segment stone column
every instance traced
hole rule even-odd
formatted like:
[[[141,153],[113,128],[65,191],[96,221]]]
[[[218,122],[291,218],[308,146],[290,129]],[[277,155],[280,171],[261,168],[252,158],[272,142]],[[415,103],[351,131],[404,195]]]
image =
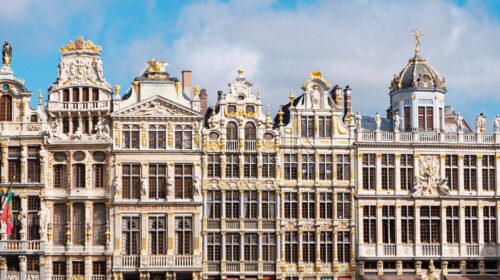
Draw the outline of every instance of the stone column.
[[[364,233],[363,224],[363,205],[358,205],[358,215],[357,219],[358,225],[358,244],[362,244],[364,243],[364,239],[363,237]]]
[[[303,238],[303,232],[301,228],[300,228],[298,232],[298,262],[301,263],[302,263],[303,259],[303,250],[302,246]]]
[[[447,214],[446,212],[447,206],[442,204],[441,207],[441,238],[442,244],[447,244],[447,230],[444,229],[448,228],[446,226],[446,220]]]
[[[93,219],[92,206],[93,206],[92,202],[88,201],[86,201],[84,205],[85,205],[85,226],[86,230],[85,247],[86,249],[90,249],[93,243],[92,241],[93,233],[92,231],[93,227]]]
[[[28,220],[27,218],[28,214],[27,212],[28,208],[28,203],[27,196],[23,194],[24,195],[20,195],[21,203],[21,210],[20,217],[23,217],[20,219],[21,225],[20,233],[21,237],[21,240],[27,240],[27,236]]]
[[[261,232],[256,233],[258,234],[258,251],[257,253],[258,261],[261,262],[263,261],[262,242],[263,238],[262,237],[262,232]]]
[[[174,239],[175,233],[175,219],[174,212],[167,212],[167,227],[168,231],[167,234],[168,238],[167,247],[167,254],[170,255],[174,255],[175,251]]]
[[[221,232],[221,261],[226,261],[226,232]],[[206,246],[207,247],[206,233],[204,233],[204,253],[204,259],[206,259],[207,250]]]
[[[85,274],[85,280],[91,280],[92,276],[92,261],[91,256],[87,256],[89,255],[85,256],[84,264]]]
[[[20,182],[23,183],[27,183],[27,148],[26,144],[21,144],[21,156],[20,154],[21,160],[21,175]]]
[[[297,212],[297,216],[298,220],[302,219],[302,192],[300,191],[298,192],[297,193],[297,199],[298,203]]]
[[[320,263],[321,261],[320,246],[321,248],[320,237],[321,233],[320,226],[317,226],[316,229],[315,234],[316,232],[315,239],[316,245],[315,247],[316,263]]]
[[[225,221],[226,217],[226,204],[225,206],[226,200],[226,190],[221,190],[221,225],[220,223],[221,230],[224,230],[226,227]]]
[[[465,232],[465,205],[460,205],[459,208],[459,217],[460,219],[459,224],[460,232],[459,236],[460,240],[460,253],[465,252],[465,247],[466,249],[465,243],[466,245]]]
[[[141,212],[141,224],[140,222],[141,230],[141,255],[147,255],[148,253],[148,213],[144,212]]]
[[[243,154],[240,154],[239,159],[239,178],[242,179],[244,178],[244,169],[245,161],[244,161],[245,159]],[[242,143],[242,140],[239,141]]]
[[[73,215],[72,202],[68,202],[66,203],[67,209],[67,222],[66,235],[67,241],[66,245],[67,247],[71,247],[72,245],[72,235],[71,235],[73,227]]]
[[[383,236],[382,217],[382,205],[377,205],[377,211],[376,209],[377,217],[377,244],[382,244],[383,242]]]
[[[280,262],[282,258],[281,253],[281,232],[276,232],[276,262]]]
[[[484,245],[484,211],[483,213],[484,206],[482,205],[478,205],[478,233],[477,231],[478,237],[478,242],[480,246]]]
[[[320,193],[321,192],[317,191],[315,193],[315,217],[316,219],[320,219]],[[318,242],[317,244],[319,244]],[[318,247],[317,245],[316,247]]]
[[[257,190],[258,197],[257,198],[258,202],[257,214],[259,227],[261,230],[262,218],[262,190]],[[266,218],[267,220],[267,217]]]
[[[376,169],[376,174],[382,174],[381,167],[381,162],[382,154],[378,154],[377,152],[376,157],[376,162],[375,160]],[[375,184],[376,188],[375,188],[377,192],[382,190],[382,176],[374,176],[376,177],[376,181]]]
[[[400,171],[401,164],[400,160],[401,158],[401,154],[396,154],[395,157],[395,191],[397,192],[401,191],[401,169]],[[401,227],[396,227],[399,228]]]
[[[459,193],[462,192],[464,192],[464,169],[463,171],[464,165],[464,155],[458,155],[458,187]]]
[[[446,161],[446,156],[445,154],[441,154],[440,157],[440,171],[439,169],[440,176],[441,178],[445,178],[446,174],[445,173],[445,168],[446,164],[445,159]]]
[[[415,227],[415,243],[416,245],[420,245],[421,244],[420,231],[420,205],[415,205],[414,208],[415,214],[414,212],[415,218],[415,223],[414,221]]]
[[[483,191],[482,172],[482,160],[483,156],[481,155],[477,155],[477,167],[476,188],[478,193],[480,193]],[[480,221],[482,221],[481,219]]]
[[[334,153],[332,153],[332,170],[333,168],[332,177],[332,181],[336,181],[337,179],[337,167],[336,169],[337,161],[337,155]]]
[[[332,214],[333,219],[337,219],[337,208],[338,194],[337,192],[333,192],[332,196],[332,200],[333,206],[332,204],[333,216]]]
[[[1,179],[2,183],[6,183],[8,181],[7,177],[8,179],[8,145],[6,141],[2,142],[1,143],[1,157],[2,155],[1,164],[2,169],[1,167],[0,169],[1,175]]]
[[[193,222],[194,244],[192,244],[194,249],[194,251],[193,251],[195,255],[201,255],[201,251],[200,253],[201,248],[200,244],[201,228],[201,221],[200,212],[194,212],[194,216],[193,217],[194,221]],[[146,230],[147,232],[147,227]]]
[[[363,174],[362,170],[363,166],[362,162],[363,158],[363,154],[359,153],[358,152],[357,158],[357,162],[358,160],[356,167],[357,165],[357,174],[358,188],[360,189],[362,189],[366,186],[363,186]],[[354,164],[353,162],[352,164]]]
[[[19,260],[20,272],[19,277],[20,275],[20,279],[26,279],[27,264],[27,260],[26,256],[22,255],[20,257],[19,255]]]
[[[402,244],[401,227],[401,206],[400,204],[396,204],[395,209],[395,214],[396,218],[395,222],[396,226],[395,232],[396,234],[396,244],[398,245]],[[397,251],[399,251],[398,249]]]
[[[280,208],[281,202],[281,194],[279,190],[277,190],[276,193],[275,198],[276,196],[276,203],[275,208],[276,218],[277,222],[280,221],[281,217],[281,206]]]
[[[244,229],[244,221],[245,217],[244,208],[244,192],[245,191],[241,190],[239,192],[239,202],[240,220],[240,229]]]
[[[337,263],[338,261],[338,254],[337,250],[338,246],[338,231],[336,230],[334,230],[333,235],[333,242],[334,258],[334,263]]]
[[[297,181],[300,183],[302,179],[302,154],[300,153],[298,154],[297,155]]]
[[[113,232],[114,238],[114,250],[113,255],[120,255],[121,253],[121,234],[122,222],[122,218],[121,213],[117,212],[115,208],[114,215],[114,234]]]
[[[244,246],[245,242],[244,237],[244,232],[240,232],[240,261],[243,262],[244,260]]]
[[[203,238],[203,248],[202,257],[204,262],[208,261],[207,256],[207,232],[203,232],[202,234]],[[221,249],[221,258],[223,259],[225,258],[224,247],[224,242],[222,242],[224,240],[225,242],[225,233],[223,236],[221,232]]]

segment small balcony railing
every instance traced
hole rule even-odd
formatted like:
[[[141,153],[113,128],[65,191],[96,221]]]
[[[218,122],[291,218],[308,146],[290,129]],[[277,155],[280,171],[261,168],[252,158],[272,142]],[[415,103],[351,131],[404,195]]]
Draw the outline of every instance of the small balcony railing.
[[[396,256],[396,245],[391,244],[389,245],[382,245],[384,246],[383,248],[385,257],[386,256]]]
[[[226,265],[226,271],[229,272],[239,272],[240,270],[240,263],[238,262],[227,262]]]
[[[66,280],[66,276],[62,275],[53,275],[51,279],[54,280]]]
[[[238,219],[227,219],[225,220],[226,226],[226,228],[229,229],[239,229],[240,227],[240,220]]]
[[[469,256],[479,256],[479,245],[467,245],[466,249],[468,257]]]
[[[441,254],[441,245],[422,245],[422,252],[423,256],[440,256]]]
[[[256,219],[245,219],[244,222],[244,229],[258,229],[258,220]]]
[[[220,220],[207,220],[207,229],[220,229],[221,223],[220,225]]]
[[[258,272],[258,262],[246,262],[244,263],[245,271],[246,272]]]
[[[210,272],[219,272],[221,268],[220,262],[210,262],[208,263],[207,264],[207,270]]]
[[[256,151],[257,149],[257,141],[255,140],[245,140],[244,144],[245,150],[246,151]]]
[[[79,102],[63,102],[47,101],[47,109],[50,110],[55,111],[53,110],[60,111],[74,111],[87,110],[94,111],[105,110],[109,109],[109,107],[110,101],[106,101],[104,100],[102,101]]]
[[[238,151],[239,149],[239,140],[227,140],[226,143],[226,150],[231,151]]]
[[[44,241],[36,240],[1,240],[0,243],[0,252],[30,252],[43,251],[45,250],[44,246],[45,242]]]
[[[106,275],[93,275],[91,278],[91,280],[105,280],[107,279]]]

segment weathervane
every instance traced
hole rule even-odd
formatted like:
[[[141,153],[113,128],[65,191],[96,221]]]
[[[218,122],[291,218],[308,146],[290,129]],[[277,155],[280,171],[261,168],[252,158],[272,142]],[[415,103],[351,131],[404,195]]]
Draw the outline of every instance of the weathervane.
[[[416,50],[418,51],[420,46],[420,42],[419,38],[424,35],[423,34],[423,33],[421,29],[422,28],[418,28],[416,29],[415,29],[411,31],[411,35],[415,37]]]

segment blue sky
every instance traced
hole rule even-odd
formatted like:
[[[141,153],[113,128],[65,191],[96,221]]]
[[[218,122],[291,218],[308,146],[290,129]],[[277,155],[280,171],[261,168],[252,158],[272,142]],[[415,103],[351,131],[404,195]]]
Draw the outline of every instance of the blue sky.
[[[388,87],[393,74],[402,70],[413,53],[414,43],[409,34],[411,30],[421,26],[423,32],[421,53],[436,70],[446,77],[448,89],[445,102],[464,115],[470,122],[478,112],[486,112],[488,125],[491,126],[494,115],[500,112],[500,21],[500,5],[499,1],[434,0],[412,1],[380,0],[326,1],[277,1],[267,0],[245,1],[241,0],[223,1],[97,1],[63,1],[1,0],[4,8],[4,16],[0,18],[0,39],[9,39],[13,47],[12,67],[16,77],[24,79],[27,87],[35,93],[41,88],[46,97],[48,87],[56,79],[60,48],[79,34],[101,46],[105,77],[111,85],[120,84],[124,91],[146,66],[145,62],[153,57],[168,61],[167,71],[173,76],[180,77],[180,70],[193,70],[193,83],[207,89],[210,103],[215,102],[216,90],[227,90],[227,83],[236,78],[236,69],[241,65],[245,70],[244,76],[254,84],[254,91],[261,90],[264,103],[270,103],[273,113],[286,101],[291,87],[298,95],[302,83],[308,79],[311,71],[319,70],[330,83],[353,88],[353,108],[365,115],[384,112],[388,105]],[[37,99],[33,98],[32,105],[36,105]]]

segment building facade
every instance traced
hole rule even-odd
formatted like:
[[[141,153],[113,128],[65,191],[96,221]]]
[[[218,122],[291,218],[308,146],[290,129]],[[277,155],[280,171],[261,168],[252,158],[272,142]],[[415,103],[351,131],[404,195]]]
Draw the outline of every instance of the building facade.
[[[191,71],[183,71],[180,80],[166,72],[166,62],[153,59],[123,93],[119,85],[112,87],[104,78],[100,47],[79,37],[62,47],[56,82],[50,85],[44,109],[40,91],[37,109],[29,105],[32,94],[12,72],[12,46],[5,42],[0,73],[0,177],[2,194],[12,186],[14,228],[9,235],[4,221],[0,225],[0,279],[80,279],[93,280],[116,279],[262,279],[307,280],[318,279],[458,279],[464,273],[470,278],[485,274],[498,274],[500,269],[498,232],[500,163],[500,118],[494,117],[493,133],[486,133],[485,116],[478,114],[473,127],[444,103],[447,92],[445,80],[420,54],[418,47],[405,68],[391,79],[387,115],[362,116],[351,111],[351,88],[331,85],[319,71],[313,71],[296,98],[293,92],[274,118],[240,68],[227,93],[219,90],[216,103],[208,107],[206,90],[191,85]]]

